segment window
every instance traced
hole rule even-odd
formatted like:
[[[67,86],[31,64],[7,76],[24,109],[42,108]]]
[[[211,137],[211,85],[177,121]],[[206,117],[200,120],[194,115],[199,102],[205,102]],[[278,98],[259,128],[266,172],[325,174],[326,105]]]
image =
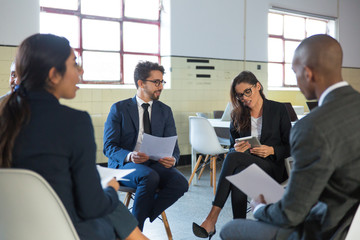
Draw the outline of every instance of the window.
[[[51,0],[40,0],[40,33],[50,33],[66,37],[70,42],[71,46],[75,49],[77,56],[81,59],[84,69],[84,74],[82,83],[111,84],[134,84],[133,75],[134,69],[139,60],[146,60],[160,63],[160,4],[159,0],[66,0],[59,1]]]
[[[307,16],[296,13],[284,13],[286,12],[271,10],[268,15],[268,85],[270,87],[296,87],[297,85],[296,79],[291,67],[294,51],[303,39],[315,34],[326,34],[334,36],[335,28],[335,20],[327,17]]]

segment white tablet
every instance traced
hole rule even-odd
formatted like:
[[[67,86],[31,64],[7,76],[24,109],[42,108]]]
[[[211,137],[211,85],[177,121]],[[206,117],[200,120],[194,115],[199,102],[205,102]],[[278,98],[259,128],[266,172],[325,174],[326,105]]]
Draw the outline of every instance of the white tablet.
[[[258,139],[257,137],[253,136],[246,136],[248,137],[244,137],[235,139],[236,142],[247,141],[248,141],[251,146],[251,148],[260,146],[261,144]]]

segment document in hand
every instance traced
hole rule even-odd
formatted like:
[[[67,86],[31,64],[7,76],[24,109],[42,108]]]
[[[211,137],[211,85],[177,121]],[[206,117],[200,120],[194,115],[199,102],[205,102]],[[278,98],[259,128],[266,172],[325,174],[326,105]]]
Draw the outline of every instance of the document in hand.
[[[103,167],[99,165],[96,166],[100,176],[101,180],[101,184],[103,188],[105,188],[110,180],[115,177],[117,181],[127,181],[129,180],[122,178],[125,176],[129,174],[134,171],[136,170],[134,169],[116,169],[104,167]]]
[[[158,160],[164,157],[171,157],[173,153],[175,146],[177,138],[177,136],[167,137],[159,137],[150,135],[145,133],[143,137],[142,143],[139,151],[148,155],[150,159],[154,160]]]
[[[267,203],[272,203],[276,202],[282,198],[284,192],[284,188],[259,167],[255,164],[253,164],[248,167],[239,173],[231,176],[226,177],[230,182],[246,194],[252,198],[256,198],[262,193]]]

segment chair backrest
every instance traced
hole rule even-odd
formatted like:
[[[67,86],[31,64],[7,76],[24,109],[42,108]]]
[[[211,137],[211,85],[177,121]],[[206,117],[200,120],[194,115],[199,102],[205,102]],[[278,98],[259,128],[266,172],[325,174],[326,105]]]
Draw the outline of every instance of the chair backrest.
[[[221,117],[221,120],[224,121],[230,121],[231,119],[231,113],[233,109],[232,103],[230,102],[228,102],[226,107]]]
[[[21,169],[0,169],[0,240],[16,240],[25,239],[48,240],[50,239],[55,240],[78,240],[79,238],[70,218],[60,199],[45,179],[33,171]]]
[[[213,155],[220,154],[227,152],[227,150],[221,147],[218,139],[214,129],[206,118],[190,116],[189,119],[189,133],[190,143],[196,152],[200,153],[205,154]]]
[[[196,114],[198,117],[209,118],[208,114],[203,112],[196,112]]]
[[[289,102],[284,102],[286,103],[282,103],[285,105],[289,115],[291,122],[297,121],[298,119],[297,115],[293,107],[292,108],[292,104]]]
[[[213,114],[214,119],[220,119],[223,115],[224,111],[220,110],[215,110],[214,109]]]
[[[310,111],[318,106],[318,101],[307,101],[306,103],[309,109],[309,111]]]
[[[346,240],[356,240],[360,239],[360,205],[359,205],[355,215],[350,226],[350,228],[345,239]]]

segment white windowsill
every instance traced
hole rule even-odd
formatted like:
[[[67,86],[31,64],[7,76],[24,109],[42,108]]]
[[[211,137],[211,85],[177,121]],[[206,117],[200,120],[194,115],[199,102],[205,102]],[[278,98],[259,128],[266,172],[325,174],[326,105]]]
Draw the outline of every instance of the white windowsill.
[[[297,87],[268,87],[268,91],[299,91],[301,90]]]
[[[77,84],[77,86],[81,89],[136,89],[135,85],[121,85],[103,84]]]

